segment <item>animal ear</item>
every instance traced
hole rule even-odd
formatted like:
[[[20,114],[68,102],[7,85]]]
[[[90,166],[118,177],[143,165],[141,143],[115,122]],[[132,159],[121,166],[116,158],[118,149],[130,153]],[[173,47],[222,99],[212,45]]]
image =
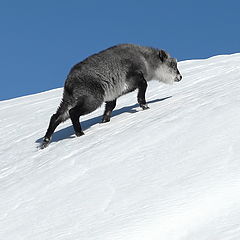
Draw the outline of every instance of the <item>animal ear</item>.
[[[159,57],[162,62],[163,62],[168,58],[168,54],[163,50],[160,50],[159,53]]]

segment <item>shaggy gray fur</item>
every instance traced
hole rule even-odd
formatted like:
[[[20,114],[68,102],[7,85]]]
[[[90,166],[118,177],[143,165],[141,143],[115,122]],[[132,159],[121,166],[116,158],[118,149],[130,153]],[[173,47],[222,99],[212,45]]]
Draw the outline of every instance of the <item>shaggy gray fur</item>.
[[[79,117],[89,113],[100,107],[103,102],[106,102],[106,107],[103,118],[103,122],[110,122],[111,113],[116,104],[116,99],[121,96],[138,88],[138,101],[143,110],[148,108],[145,98],[145,93],[147,86],[147,82],[154,79],[166,83],[172,83],[175,81],[180,81],[182,77],[177,68],[177,63],[175,59],[170,57],[168,53],[163,50],[149,47],[145,47],[131,44],[122,44],[107,49],[91,56],[87,58],[73,67],[67,77],[64,87],[63,99],[56,113],[52,117],[50,121],[49,127],[45,136],[42,147],[47,146],[56,127],[62,122],[70,117],[72,121],[75,132],[77,136],[83,135],[79,121]]]

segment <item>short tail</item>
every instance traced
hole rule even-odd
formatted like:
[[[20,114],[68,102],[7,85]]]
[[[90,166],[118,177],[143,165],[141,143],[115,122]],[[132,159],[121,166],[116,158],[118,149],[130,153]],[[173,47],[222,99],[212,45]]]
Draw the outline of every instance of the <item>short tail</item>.
[[[56,113],[57,119],[58,120],[61,122],[62,122],[66,121],[69,117],[69,111],[71,108],[70,104],[63,99],[60,104],[58,108]]]
[[[74,100],[72,96],[72,90],[71,92],[65,83],[63,95],[63,97],[61,102],[57,110],[56,115],[59,119],[60,122],[63,122],[70,118],[69,114],[69,110],[74,106]]]

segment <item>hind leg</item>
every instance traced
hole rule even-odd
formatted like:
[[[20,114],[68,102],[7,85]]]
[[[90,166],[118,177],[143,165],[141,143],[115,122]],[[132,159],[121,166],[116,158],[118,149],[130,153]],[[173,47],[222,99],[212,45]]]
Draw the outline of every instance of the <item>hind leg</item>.
[[[102,102],[102,100],[100,99],[96,99],[91,96],[87,97],[83,97],[81,101],[80,100],[76,106],[69,110],[69,113],[73,126],[76,136],[80,136],[84,135],[83,131],[82,130],[81,125],[79,120],[80,116],[90,113],[97,109],[97,108],[101,106]]]
[[[41,149],[42,149],[46,147],[47,147],[50,142],[51,137],[56,128],[62,121],[62,120],[59,113],[58,112],[55,114],[53,114],[50,120],[49,126],[45,135],[43,139],[43,144],[42,142]]]
[[[106,101],[105,109],[102,120],[102,123],[109,122],[111,117],[111,114],[116,105],[116,98],[115,100],[107,102]]]
[[[82,114],[83,116],[82,106],[80,105],[78,105],[73,108],[69,110],[69,113],[73,126],[76,136],[80,136],[84,135],[84,134],[81,127],[79,119]]]
[[[50,144],[51,137],[53,133],[59,124],[64,121],[68,118],[68,103],[63,100],[62,101],[59,107],[58,108],[56,113],[52,115],[47,131],[43,139],[43,142],[41,146],[39,147],[42,149],[48,146],[49,142]]]

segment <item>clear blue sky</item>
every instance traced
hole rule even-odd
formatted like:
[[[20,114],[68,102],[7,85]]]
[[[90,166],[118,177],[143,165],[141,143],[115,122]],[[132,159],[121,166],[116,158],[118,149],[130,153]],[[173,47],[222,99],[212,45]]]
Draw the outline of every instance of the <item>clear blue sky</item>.
[[[204,0],[193,1],[187,0],[156,1],[146,0],[133,1],[129,0],[107,1],[88,0],[84,1],[76,0],[41,0],[37,1],[29,0],[0,0],[0,71],[1,77],[0,100],[31,94],[63,86],[66,76],[72,65],[82,60],[89,55],[108,47],[120,43],[133,43],[166,49],[172,55],[179,60],[202,58],[206,58],[214,55],[240,52],[240,1]]]

